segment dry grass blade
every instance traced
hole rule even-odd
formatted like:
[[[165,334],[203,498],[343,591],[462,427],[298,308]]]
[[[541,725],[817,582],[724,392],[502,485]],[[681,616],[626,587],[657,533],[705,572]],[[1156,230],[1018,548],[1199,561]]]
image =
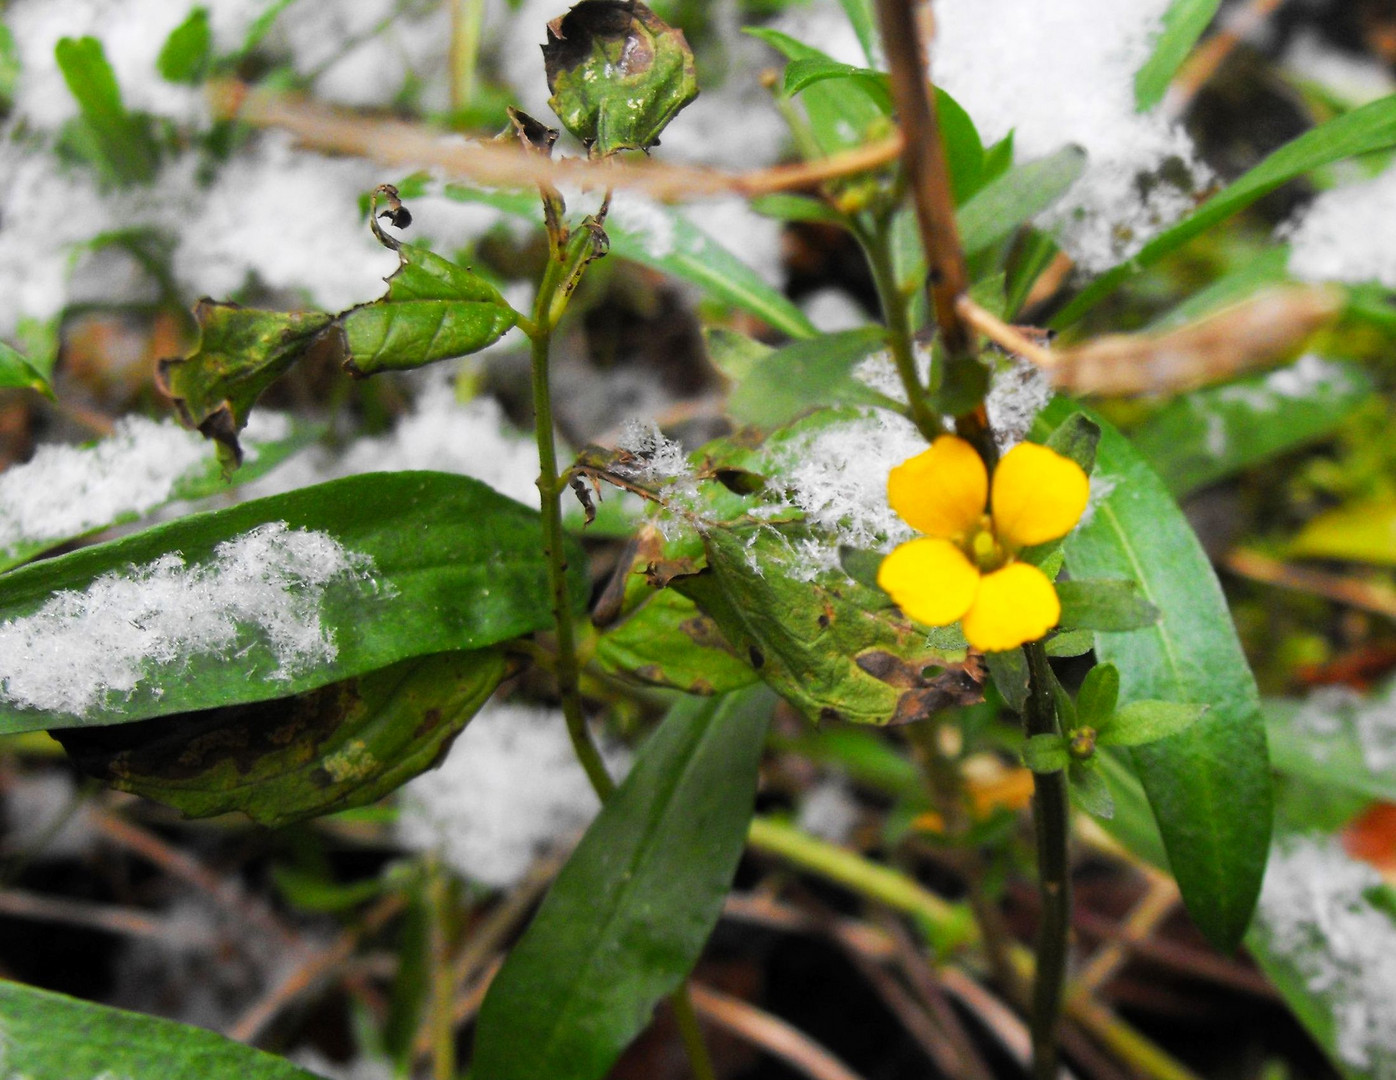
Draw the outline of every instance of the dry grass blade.
[[[0,915],[17,918],[87,927],[127,936],[152,938],[170,946],[189,949],[211,949],[219,943],[216,935],[192,929],[181,920],[151,915],[131,908],[12,889],[0,890]]]
[[[957,309],[974,328],[1005,349],[1028,360],[1047,371],[1057,387],[1077,393],[1123,396],[1145,394],[1176,393],[1234,378],[1245,373],[1275,365],[1296,351],[1306,339],[1336,318],[1345,304],[1343,293],[1333,287],[1296,285],[1267,289],[1246,300],[1167,333],[1107,335],[1061,351],[1047,350],[1016,326],[1009,325],[964,296],[957,301]]]
[[[1230,571],[1251,580],[1311,594],[1387,617],[1396,618],[1396,591],[1386,585],[1293,565],[1252,550],[1235,549],[1224,558],[1223,565]]]
[[[861,1080],[859,1075],[851,1070],[823,1047],[784,1021],[738,998],[719,992],[695,982],[689,985],[693,1003],[699,1014],[709,1021],[749,1040],[813,1080]]]
[[[301,145],[325,151],[358,156],[403,169],[435,169],[449,177],[481,185],[520,189],[567,183],[587,189],[630,189],[666,203],[734,195],[752,197],[784,191],[815,189],[824,181],[865,172],[895,162],[903,149],[900,134],[825,159],[733,174],[706,168],[644,162],[611,161],[602,163],[524,153],[515,143],[471,142],[404,122],[372,119],[291,96],[250,89],[239,82],[214,83],[209,95],[215,115],[263,128],[277,128],[294,135]]]

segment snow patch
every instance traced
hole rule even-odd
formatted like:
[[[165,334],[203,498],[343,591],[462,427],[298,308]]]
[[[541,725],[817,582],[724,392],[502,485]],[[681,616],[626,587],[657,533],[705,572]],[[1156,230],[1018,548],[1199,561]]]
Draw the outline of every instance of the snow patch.
[[[81,715],[115,697],[129,696],[159,668],[179,668],[194,657],[228,653],[246,644],[249,631],[273,653],[277,667],[256,677],[286,682],[305,670],[333,661],[338,653],[331,630],[320,623],[319,608],[326,589],[334,583],[370,575],[373,560],[345,549],[330,535],[273,521],[217,546],[207,563],[189,565],[181,552],[171,552],[147,564],[101,575],[83,591],[59,591],[32,614],[0,623],[0,698],[16,706]]]
[[[1390,168],[1372,179],[1345,184],[1321,194],[1277,232],[1278,238],[1290,240],[1289,273],[1299,280],[1313,282],[1335,281],[1353,283],[1376,281],[1389,288],[1396,288],[1396,246],[1382,225],[1396,219],[1396,168]]]
[[[595,815],[600,805],[575,757],[561,711],[519,705],[489,703],[463,730],[442,767],[417,777],[402,789],[398,837],[410,849],[438,849],[447,863],[467,879],[504,890],[518,883],[538,856],[573,841]],[[620,775],[628,764],[628,754],[616,747],[602,750],[612,775]]]
[[[1014,355],[1002,360],[995,370],[985,402],[990,426],[1000,451],[1005,452],[1025,438],[1037,416],[1052,398],[1053,389],[1046,373],[1034,364]]]
[[[1283,839],[1272,850],[1256,918],[1273,951],[1302,975],[1308,989],[1332,1011],[1336,1053],[1345,1064],[1386,1078],[1396,1076],[1396,928],[1391,915],[1369,899],[1375,891],[1386,888],[1381,875],[1372,867],[1347,857],[1334,841],[1311,837]]]

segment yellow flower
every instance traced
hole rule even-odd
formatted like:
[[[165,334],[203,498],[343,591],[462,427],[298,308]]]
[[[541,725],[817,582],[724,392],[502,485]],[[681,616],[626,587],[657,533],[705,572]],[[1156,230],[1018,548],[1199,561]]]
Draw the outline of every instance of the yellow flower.
[[[1020,549],[1064,537],[1082,516],[1089,496],[1088,477],[1076,463],[1039,444],[1020,443],[1003,456],[993,474],[992,490],[984,463],[972,446],[956,436],[939,436],[929,449],[891,470],[887,489],[891,506],[909,525],[926,535],[896,547],[881,563],[877,581],[910,618],[932,627],[960,621],[967,641],[981,652],[1004,651],[1042,637],[1060,619],[1060,604],[1052,582],[1036,566],[1016,560]]]

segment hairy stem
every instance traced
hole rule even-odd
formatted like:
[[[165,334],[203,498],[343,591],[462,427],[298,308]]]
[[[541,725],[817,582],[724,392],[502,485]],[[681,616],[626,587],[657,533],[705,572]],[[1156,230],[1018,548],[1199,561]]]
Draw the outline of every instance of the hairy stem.
[[[1031,1023],[1035,1080],[1054,1080],[1057,1073],[1057,1035],[1062,1009],[1071,901],[1068,859],[1068,791],[1065,771],[1044,774],[1034,773],[1033,817],[1036,841],[1042,911],[1037,940]],[[1024,714],[1025,735],[1030,738],[1039,734],[1060,734],[1051,690],[1051,674],[1043,645],[1039,642],[1023,646],[1029,667],[1029,695]]]

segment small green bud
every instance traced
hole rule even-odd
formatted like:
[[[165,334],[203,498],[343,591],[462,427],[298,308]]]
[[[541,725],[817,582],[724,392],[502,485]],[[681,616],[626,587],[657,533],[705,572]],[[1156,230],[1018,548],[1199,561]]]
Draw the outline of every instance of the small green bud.
[[[1094,755],[1096,748],[1097,730],[1092,727],[1080,727],[1069,732],[1068,751],[1069,755],[1075,760],[1082,761],[1089,759]]]
[[[625,149],[645,150],[658,143],[660,132],[698,93],[693,55],[681,31],[668,26],[643,4],[632,0],[585,0],[548,24],[548,40],[543,49],[551,107],[569,132],[583,141],[596,156],[605,157]]]

